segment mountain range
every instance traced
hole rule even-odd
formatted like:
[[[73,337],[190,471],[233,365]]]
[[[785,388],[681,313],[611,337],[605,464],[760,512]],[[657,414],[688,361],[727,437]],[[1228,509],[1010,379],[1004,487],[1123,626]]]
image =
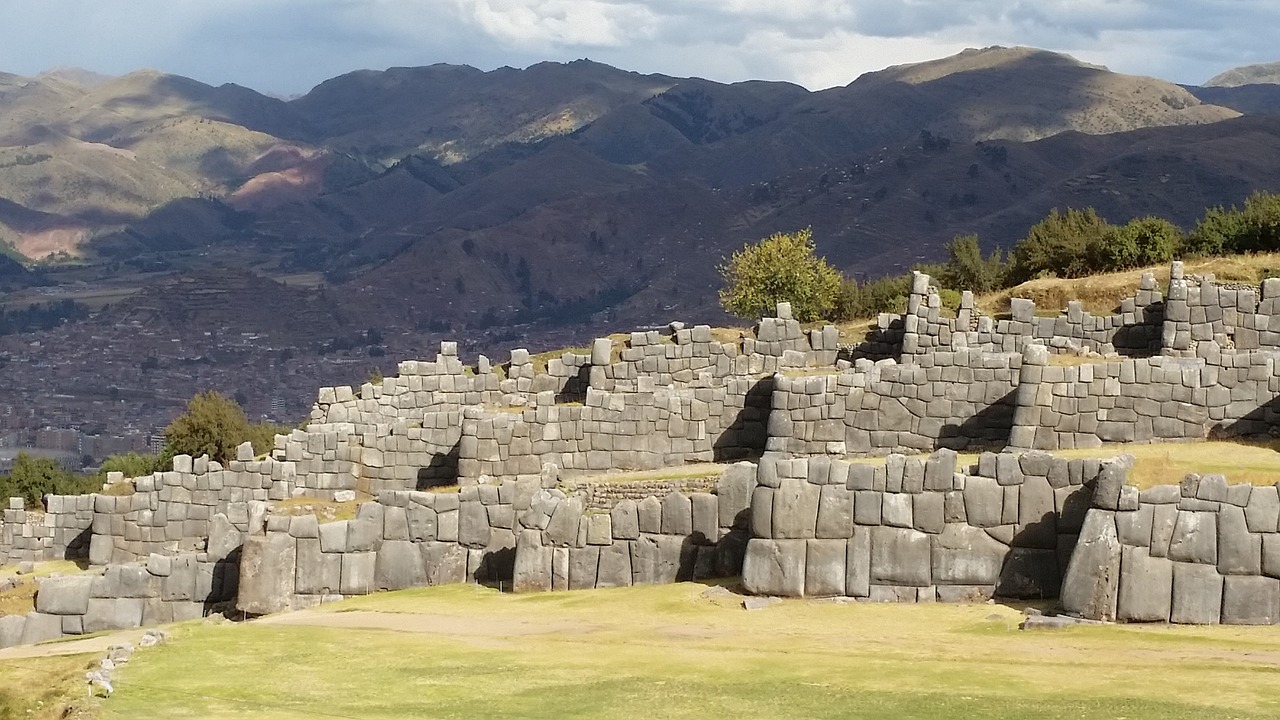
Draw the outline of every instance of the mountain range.
[[[1114,223],[1153,213],[1189,227],[1207,206],[1237,203],[1255,189],[1280,189],[1280,89],[1274,67],[1239,68],[1200,88],[1120,74],[1045,50],[995,47],[865,74],[846,86],[815,92],[782,82],[727,83],[629,72],[586,60],[488,71],[449,65],[353,72],[322,83],[302,97],[286,101],[231,84],[218,87],[148,70],[114,78],[65,69],[30,77],[0,74],[0,242],[0,283],[10,307],[62,287],[65,296],[112,307],[83,322],[119,322],[145,306],[149,322],[176,333],[224,320],[229,306],[242,328],[304,345],[307,337],[332,337],[336,327],[374,327],[424,338],[440,334],[472,337],[476,348],[591,325],[647,325],[676,318],[717,321],[717,265],[734,249],[773,232],[812,226],[819,251],[851,276],[878,276],[941,257],[943,244],[958,234],[976,232],[986,246],[1010,246],[1053,207],[1093,207]],[[209,295],[247,297],[224,304],[205,302]],[[251,300],[273,296],[272,308]]]

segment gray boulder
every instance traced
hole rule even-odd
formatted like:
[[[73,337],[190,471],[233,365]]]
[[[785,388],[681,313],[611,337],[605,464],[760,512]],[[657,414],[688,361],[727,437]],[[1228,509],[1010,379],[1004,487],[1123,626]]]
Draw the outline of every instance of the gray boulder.
[[[134,628],[142,626],[145,598],[90,598],[87,611],[83,617],[82,631],[86,634],[111,630]]]
[[[54,615],[82,615],[87,611],[90,589],[94,578],[90,576],[67,576],[44,579],[40,585],[35,598],[35,608],[37,612]]]

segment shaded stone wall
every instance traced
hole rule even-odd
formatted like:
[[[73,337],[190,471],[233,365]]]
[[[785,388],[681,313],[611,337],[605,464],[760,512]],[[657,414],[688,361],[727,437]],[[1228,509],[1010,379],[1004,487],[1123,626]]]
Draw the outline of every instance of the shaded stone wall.
[[[460,484],[471,484],[483,477],[535,477],[545,464],[554,464],[568,474],[611,470],[643,470],[694,462],[733,459],[755,455],[764,449],[771,386],[768,380],[731,377],[721,386],[701,388],[661,388],[637,392],[607,392],[589,388],[582,406],[545,404],[542,398],[519,412],[486,412],[478,407],[464,411],[458,475]]]
[[[942,447],[962,449],[971,445],[1003,447],[1008,440],[1014,412],[1013,391],[1017,386],[1021,356],[1014,354],[995,355],[969,350],[933,353],[916,358],[912,364],[899,364],[889,360],[873,363],[863,360],[838,373],[817,375],[777,375],[769,423],[768,450],[801,454],[832,454],[883,455],[893,452],[920,452]]]
[[[1228,485],[1223,475],[1189,476],[1179,485],[1164,485],[1142,490],[1125,484],[1121,472],[1110,472],[1100,478],[1067,573],[1061,598],[1064,609],[1090,619],[1199,624],[1274,624],[1280,621],[1280,494],[1275,486]]]
[[[996,596],[1019,598],[1050,598],[1058,596],[1062,576],[1092,496],[1092,485],[1106,463],[1095,460],[1064,460],[1044,453],[982,454],[977,469],[957,470],[955,452],[943,449],[926,459],[892,455],[881,464],[850,463],[819,456],[791,459],[769,455],[762,459],[750,506],[752,534],[742,570],[744,588],[755,594],[790,596],[846,596],[879,601],[979,600]]]

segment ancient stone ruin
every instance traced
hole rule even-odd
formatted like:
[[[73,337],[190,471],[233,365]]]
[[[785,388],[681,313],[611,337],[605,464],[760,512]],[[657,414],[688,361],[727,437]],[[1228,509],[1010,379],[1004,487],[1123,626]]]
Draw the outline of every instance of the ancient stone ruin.
[[[141,478],[115,478],[96,496],[49,497],[38,511],[11,499],[0,526],[0,563],[68,557],[86,560],[93,572],[43,580],[31,614],[0,617],[0,646],[191,618],[231,606],[250,614],[285,611],[384,589],[481,581],[519,592],[608,587],[739,575],[749,593],[782,596],[843,596],[874,601],[965,601],[991,598],[1058,598],[1065,612],[1099,620],[1256,624],[1280,622],[1280,491],[1192,475],[1142,492],[1127,484],[1128,458],[1062,459],[1047,450],[1271,433],[1280,391],[1280,279],[1249,288],[1185,276],[1177,262],[1164,295],[1150,274],[1112,316],[1090,315],[1076,302],[1054,317],[1039,316],[1030,301],[1013,300],[1009,318],[982,317],[966,292],[956,313],[946,313],[927,276],[917,274],[905,315],[884,315],[864,341],[842,346],[835,327],[803,329],[784,306],[739,338],[721,342],[707,325],[641,331],[547,360],[514,349],[507,364],[464,366],[453,343],[444,343],[435,361],[403,361],[396,376],[357,388],[322,388],[306,427],[278,437],[271,455],[256,459],[247,443],[226,467],[207,458],[175,457],[173,469]],[[328,520],[307,508],[333,506],[354,507],[353,518]],[[975,463],[959,464],[956,451],[980,452]],[[654,471],[625,483],[619,471]]]

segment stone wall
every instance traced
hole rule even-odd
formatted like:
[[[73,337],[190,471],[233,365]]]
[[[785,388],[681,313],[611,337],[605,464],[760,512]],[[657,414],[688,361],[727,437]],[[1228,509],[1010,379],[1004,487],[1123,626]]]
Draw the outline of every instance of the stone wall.
[[[754,464],[743,462],[729,467],[717,484],[715,493],[689,493],[671,492],[662,497],[651,496],[637,502],[629,499],[620,500],[609,511],[585,509],[582,497],[551,494],[541,496],[520,519],[520,532],[517,542],[512,587],[516,592],[583,589],[663,583],[735,575],[741,567],[747,538],[748,508],[757,477]]]
[[[1055,317],[1038,317],[1035,303],[1025,299],[1011,299],[1009,318],[997,319],[981,315],[976,309],[972,292],[964,292],[955,318],[944,317],[940,295],[929,284],[929,276],[917,272],[913,276],[913,285],[906,314],[901,317],[903,332],[901,352],[904,361],[939,351],[970,349],[991,353],[1019,353],[1031,343],[1045,344],[1055,352],[1070,353],[1088,352],[1105,354],[1148,355],[1160,351],[1165,330],[1164,303],[1153,274],[1144,274],[1134,295],[1121,299],[1117,313],[1092,316],[1079,301],[1069,302],[1065,312]],[[893,315],[879,320],[882,331],[892,327]]]
[[[174,557],[153,555],[146,562],[106,566],[92,573],[42,578],[35,599],[35,610],[26,614],[0,617],[0,648],[57,639],[61,637],[168,623],[202,617],[215,606],[235,598],[239,573],[235,559],[215,558],[205,554],[182,554]]]
[[[47,495],[44,500],[45,506],[40,510],[28,510],[21,498],[8,498],[8,506],[0,516],[0,565],[15,562],[84,558],[88,552],[93,509],[93,495],[70,496]]]
[[[885,455],[894,452],[920,452],[942,447],[961,449],[974,445],[1002,448],[1008,441],[1014,410],[1013,392],[1017,386],[1021,356],[1014,354],[992,354],[963,350],[918,356],[912,364],[899,364],[891,360],[856,362],[853,367],[833,374],[779,374],[776,378],[769,425],[768,450],[798,454]]]
[[[720,386],[693,388],[648,388],[633,392],[608,392],[588,388],[584,405],[555,405],[547,393],[519,412],[488,412],[478,407],[465,410],[459,452],[458,481],[470,485],[483,477],[535,477],[546,463],[555,464],[567,474],[612,470],[644,470],[695,462],[706,462],[758,455],[764,449],[771,385],[770,381],[731,376]]]
[[[851,463],[819,456],[788,459],[770,454],[762,459],[750,506],[752,534],[742,570],[744,588],[755,594],[790,596],[846,596],[879,601],[977,600],[993,597],[1056,598],[1062,577],[1092,496],[1092,485],[1108,462],[1059,459],[1045,453],[1007,454],[983,453],[977,468],[957,469],[955,452],[943,449],[926,459],[892,455],[880,464]]]
[[[1170,285],[1161,347],[1170,355],[1197,356],[1199,343],[1211,341],[1220,347],[1237,350],[1280,349],[1280,279],[1268,279],[1259,286],[1232,283],[1218,284],[1212,275],[1198,277],[1184,276],[1181,263],[1174,263]]]
[[[1221,475],[1189,476],[1179,485],[1164,485],[1142,490],[1124,484],[1123,473],[1111,472],[1100,478],[1067,573],[1061,600],[1066,611],[1091,619],[1199,624],[1274,624],[1280,621],[1280,495],[1276,486],[1229,485]]]
[[[231,461],[226,469],[205,457],[192,459],[184,454],[174,457],[174,469],[131,480],[135,492],[118,495],[98,494],[90,496],[93,504],[92,535],[89,546],[89,561],[96,565],[131,562],[156,554],[171,556],[186,552],[204,550],[211,537],[217,534],[215,518],[219,516],[242,532],[248,528],[252,504],[292,497],[296,472],[293,463],[268,459]],[[245,445],[240,456],[252,458],[252,450]]]
[[[1210,434],[1236,436],[1261,435],[1276,427],[1277,413],[1273,406],[1280,395],[1280,378],[1277,374],[1276,352],[1221,353],[1213,343],[1202,343],[1199,349],[1207,357],[1183,358],[1160,356],[1072,366],[1051,366],[1049,354],[1044,346],[1029,346],[1023,357],[1009,446],[1017,448],[1057,449],[1098,447],[1104,442],[1140,442],[1205,439]]]

